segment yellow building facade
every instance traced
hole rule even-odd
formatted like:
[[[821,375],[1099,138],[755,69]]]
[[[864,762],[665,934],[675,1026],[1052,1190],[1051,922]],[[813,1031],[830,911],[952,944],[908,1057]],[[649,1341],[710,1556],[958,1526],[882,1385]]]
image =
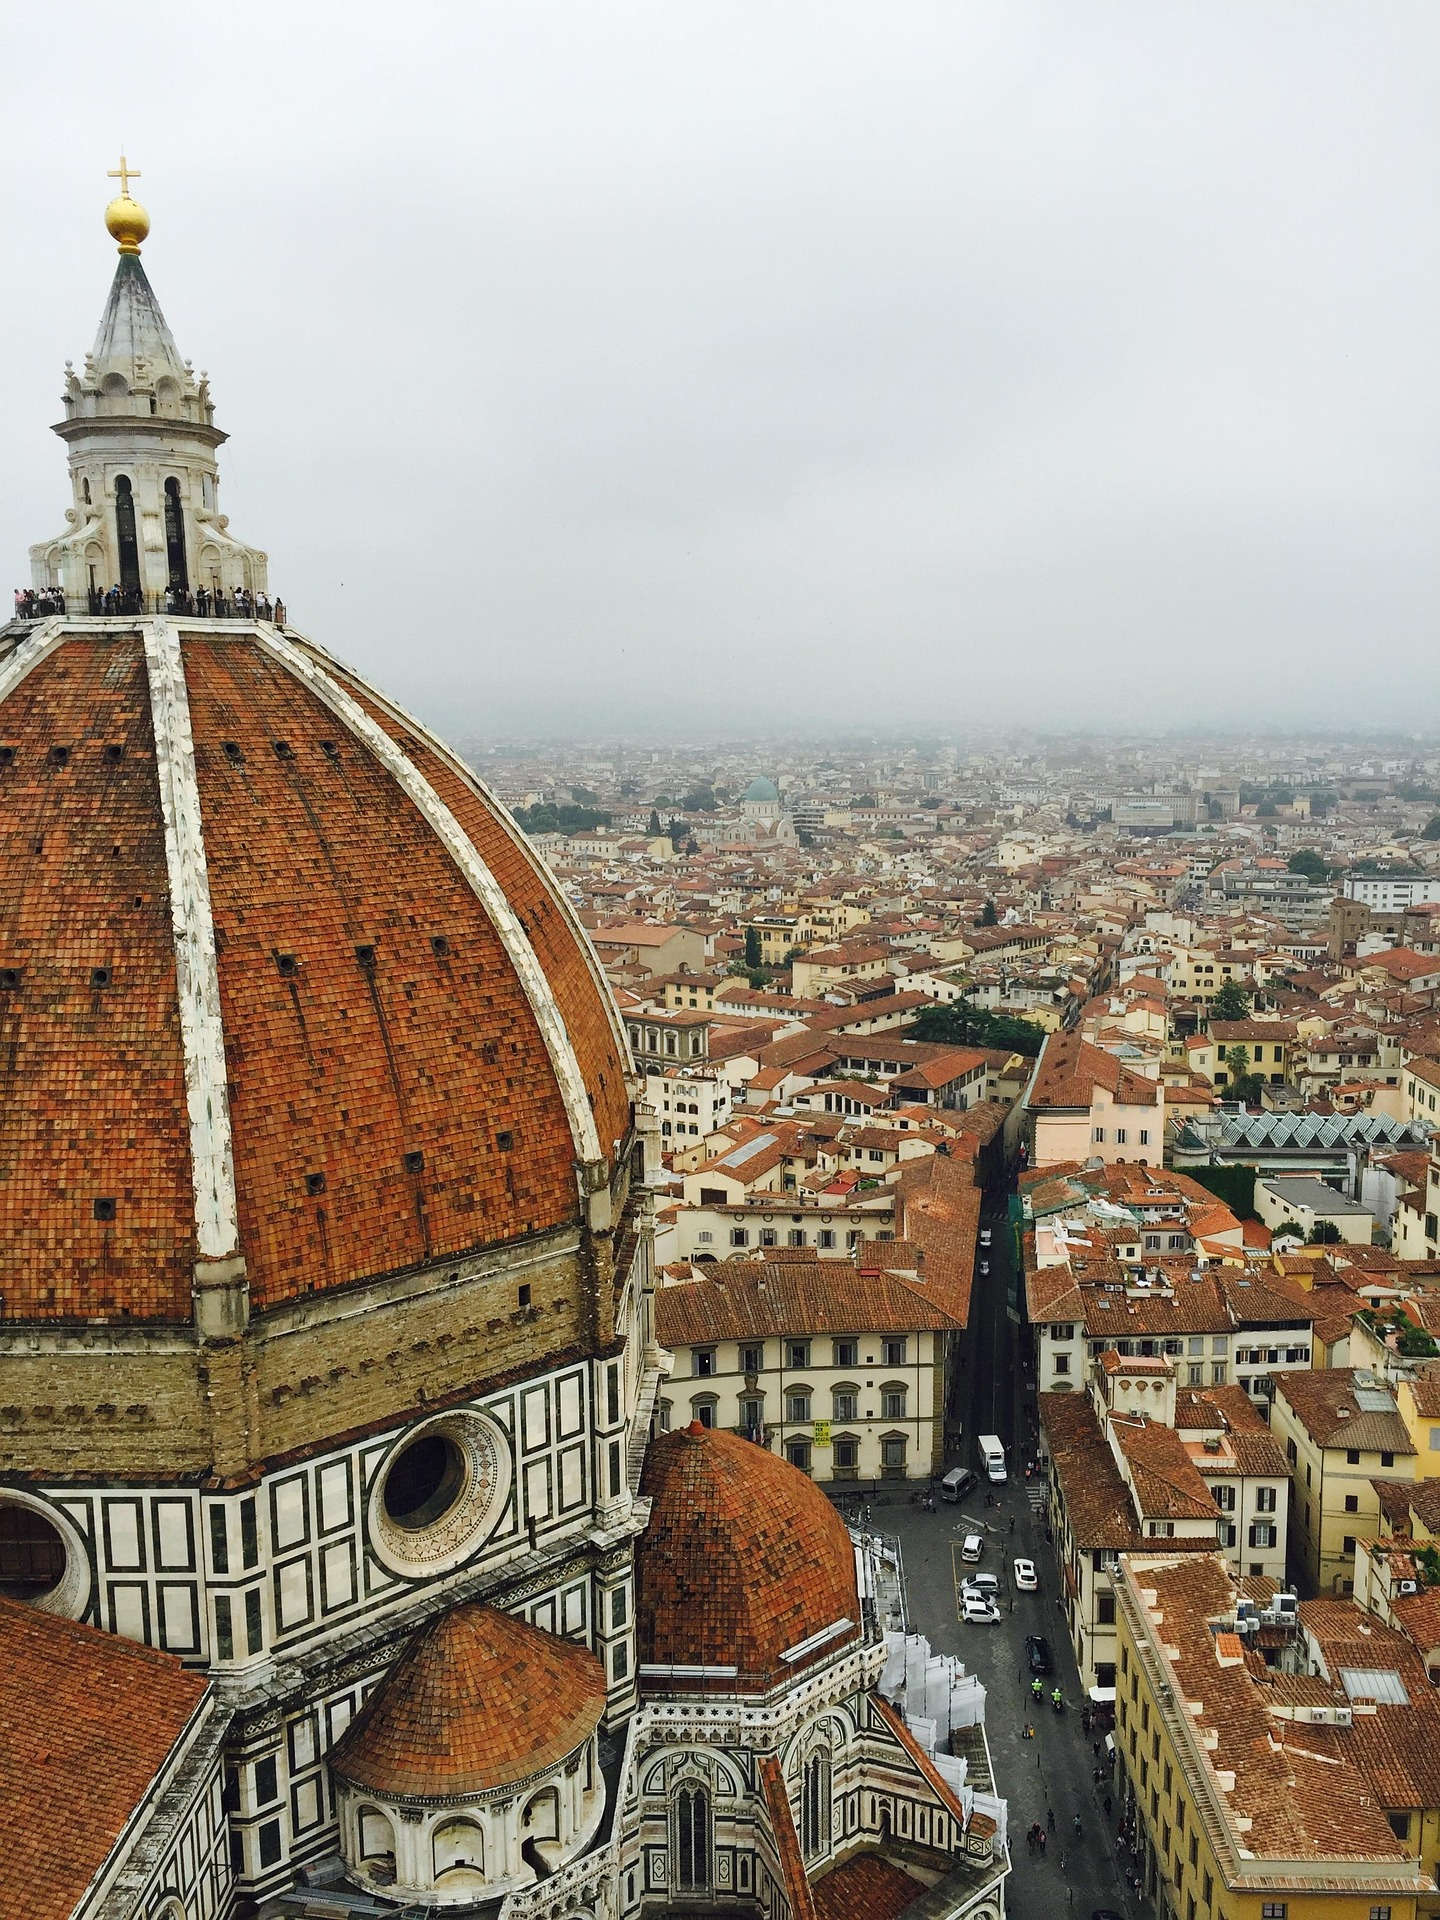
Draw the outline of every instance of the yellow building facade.
[[[1219,1555],[1123,1555],[1117,1579],[1117,1786],[1124,1818],[1133,1824],[1146,1890],[1162,1920],[1410,1920],[1433,1909],[1436,1885],[1411,1849],[1417,1842],[1399,1838],[1360,1772],[1295,1721],[1277,1713],[1247,1661],[1245,1642],[1234,1630],[1238,1593]]]

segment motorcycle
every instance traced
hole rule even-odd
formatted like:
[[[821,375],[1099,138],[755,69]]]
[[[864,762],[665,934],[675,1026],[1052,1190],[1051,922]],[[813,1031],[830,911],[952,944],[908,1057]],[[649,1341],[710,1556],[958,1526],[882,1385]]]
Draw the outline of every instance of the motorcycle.
[[[1064,1708],[1063,1697],[1057,1689],[1052,1695],[1052,1707],[1054,1712],[1058,1715],[1063,1714]]]

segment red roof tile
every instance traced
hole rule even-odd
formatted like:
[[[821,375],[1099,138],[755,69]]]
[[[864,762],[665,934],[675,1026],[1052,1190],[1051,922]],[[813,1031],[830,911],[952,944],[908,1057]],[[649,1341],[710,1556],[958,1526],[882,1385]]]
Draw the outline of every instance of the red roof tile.
[[[726,1691],[763,1689],[859,1637],[860,1611],[852,1545],[845,1525],[817,1485],[787,1462],[737,1435],[696,1425],[658,1438],[647,1454],[642,1490],[654,1503],[637,1555],[637,1631],[641,1666],[736,1667],[740,1678],[718,1682]],[[843,1621],[851,1623],[800,1657],[782,1657]],[[668,1691],[666,1678],[642,1675],[642,1687]],[[703,1691],[704,1680],[676,1680],[681,1691]]]
[[[67,1920],[106,1859],[207,1694],[204,1676],[186,1671],[176,1658],[0,1597],[0,1888],[0,1914],[34,1920]]]
[[[373,1792],[395,1798],[469,1796],[516,1781],[559,1763],[594,1732],[605,1706],[605,1676],[600,1660],[586,1649],[486,1605],[466,1604],[436,1617],[414,1637],[333,1749],[332,1764],[339,1775]]]

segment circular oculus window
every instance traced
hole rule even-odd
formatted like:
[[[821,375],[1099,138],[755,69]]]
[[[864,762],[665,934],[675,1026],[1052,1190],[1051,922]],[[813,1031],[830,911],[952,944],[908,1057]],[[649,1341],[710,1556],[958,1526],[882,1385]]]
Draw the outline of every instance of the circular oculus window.
[[[0,1490],[0,1593],[64,1617],[80,1619],[88,1602],[91,1582],[88,1553],[84,1540],[66,1515],[48,1504],[15,1488]]]
[[[459,1411],[441,1415],[406,1434],[388,1454],[375,1478],[367,1507],[370,1539],[378,1558],[395,1574],[417,1579],[449,1571],[473,1554],[493,1530],[509,1494],[511,1475],[510,1451],[504,1435],[491,1419],[471,1411]]]

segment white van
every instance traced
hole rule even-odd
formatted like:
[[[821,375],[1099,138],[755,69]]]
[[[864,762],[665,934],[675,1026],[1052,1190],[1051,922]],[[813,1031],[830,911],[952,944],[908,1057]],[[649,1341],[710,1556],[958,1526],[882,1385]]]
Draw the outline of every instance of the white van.
[[[991,1434],[978,1435],[977,1445],[981,1464],[989,1481],[993,1483],[1005,1483],[1008,1477],[1003,1445],[998,1436]]]

